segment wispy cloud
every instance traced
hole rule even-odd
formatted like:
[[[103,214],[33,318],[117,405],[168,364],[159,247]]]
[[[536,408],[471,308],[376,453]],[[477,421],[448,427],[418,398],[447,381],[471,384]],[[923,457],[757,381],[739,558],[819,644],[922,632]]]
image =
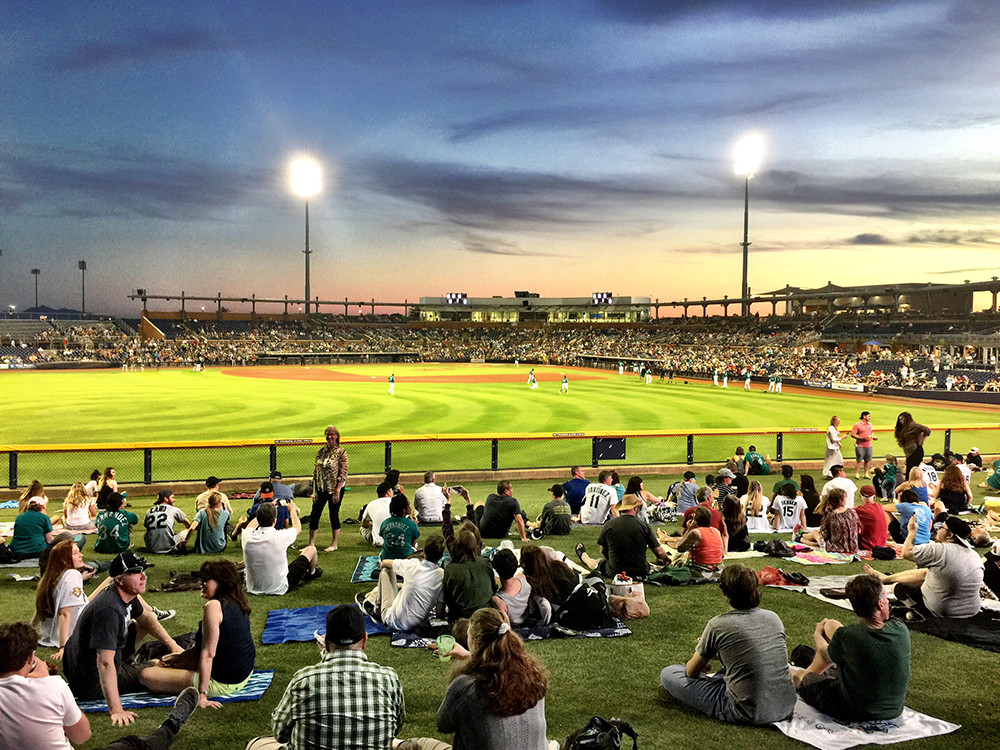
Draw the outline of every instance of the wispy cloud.
[[[618,219],[633,206],[665,200],[672,192],[650,181],[627,178],[590,179],[523,170],[479,169],[464,165],[436,162],[421,162],[401,159],[369,161],[360,166],[357,176],[361,186],[373,192],[416,203],[435,210],[445,222],[460,226],[481,229],[548,229],[593,226]]]
[[[524,250],[515,243],[478,234],[466,233],[462,239],[463,250],[473,253],[506,256],[533,257],[551,256],[553,254]]]
[[[862,233],[850,238],[845,243],[849,245],[861,245],[865,246],[882,245],[888,245],[892,243],[883,235],[875,233]]]
[[[190,27],[162,30],[134,30],[116,42],[90,42],[79,46],[54,61],[55,70],[62,73],[80,73],[113,68],[129,64],[153,61],[176,55],[214,52],[224,49],[224,45],[213,35],[206,30]]]
[[[262,201],[257,194],[274,183],[275,176],[273,171],[144,153],[103,148],[91,150],[21,146],[0,154],[0,171],[5,193],[18,197],[13,201],[0,201],[0,210],[8,214],[26,211],[55,213],[59,215],[82,218],[102,216],[137,216],[171,220],[209,218],[221,210],[239,206],[260,205]]]

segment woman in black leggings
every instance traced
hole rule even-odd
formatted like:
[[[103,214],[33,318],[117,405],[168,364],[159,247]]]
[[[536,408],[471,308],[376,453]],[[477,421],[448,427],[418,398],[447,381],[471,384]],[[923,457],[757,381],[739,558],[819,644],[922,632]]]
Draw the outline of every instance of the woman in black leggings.
[[[312,505],[309,521],[309,545],[314,547],[320,520],[324,507],[329,505],[332,530],[332,544],[323,550],[329,552],[337,549],[340,530],[339,512],[348,473],[348,460],[346,451],[340,444],[340,434],[336,427],[331,425],[326,428],[325,433],[326,443],[317,453],[314,467]]]
[[[903,450],[906,457],[906,466],[904,476],[908,476],[910,469],[921,464],[924,456],[923,444],[926,438],[930,435],[931,431],[927,426],[914,421],[912,415],[908,412],[903,412],[898,415],[894,433],[897,443]]]

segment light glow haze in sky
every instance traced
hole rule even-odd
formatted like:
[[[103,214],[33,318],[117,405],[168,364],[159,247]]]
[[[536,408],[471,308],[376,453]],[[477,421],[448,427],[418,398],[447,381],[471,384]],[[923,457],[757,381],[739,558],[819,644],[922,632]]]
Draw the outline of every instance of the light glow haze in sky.
[[[975,0],[653,1],[636,0],[421,0],[417,2],[99,2],[6,0],[0,10],[0,302],[22,310],[34,304],[33,268],[39,268],[39,303],[55,308],[81,306],[79,260],[87,260],[87,311],[136,315],[140,305],[125,298],[139,287],[155,294],[302,297],[305,200],[290,188],[289,166],[304,155],[321,165],[321,190],[309,199],[312,295],[325,299],[400,301],[461,291],[478,298],[526,289],[546,297],[587,296],[596,291],[669,299],[740,296],[744,180],[734,173],[734,148],[748,134],[760,136],[764,153],[750,184],[750,287],[756,293],[794,286],[981,281],[1000,273],[1000,3]]]

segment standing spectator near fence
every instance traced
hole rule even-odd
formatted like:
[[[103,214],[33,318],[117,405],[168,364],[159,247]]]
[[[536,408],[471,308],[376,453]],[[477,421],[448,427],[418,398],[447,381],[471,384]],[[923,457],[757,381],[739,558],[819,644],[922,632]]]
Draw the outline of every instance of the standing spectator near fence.
[[[853,425],[850,435],[855,441],[856,467],[855,478],[861,478],[860,473],[863,468],[865,478],[870,478],[870,470],[873,458],[872,447],[872,442],[878,439],[873,430],[870,412],[863,411],[858,422]]]
[[[904,411],[898,415],[894,435],[898,445],[902,448],[906,457],[905,475],[908,476],[911,469],[920,465],[923,461],[924,451],[923,444],[932,431],[925,425],[915,422],[911,414]]]
[[[326,443],[317,453],[314,465],[312,507],[309,519],[309,547],[314,546],[323,510],[328,505],[332,530],[332,543],[323,550],[329,552],[337,550],[340,531],[340,522],[339,513],[348,474],[348,454],[340,443],[341,437],[338,429],[331,424],[325,431]]]

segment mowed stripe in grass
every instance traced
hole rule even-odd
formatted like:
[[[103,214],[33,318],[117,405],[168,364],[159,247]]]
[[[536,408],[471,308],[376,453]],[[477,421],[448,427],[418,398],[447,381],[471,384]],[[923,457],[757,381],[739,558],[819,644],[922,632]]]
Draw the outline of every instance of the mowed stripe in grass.
[[[184,369],[125,373],[116,370],[73,372],[12,372],[0,374],[0,416],[4,444],[98,443],[319,437],[325,424],[336,423],[345,436],[375,435],[666,430],[811,428],[823,431],[835,412],[849,426],[863,408],[872,411],[875,427],[888,430],[903,407],[913,412],[918,421],[933,424],[997,423],[995,410],[955,408],[918,401],[904,406],[869,397],[835,397],[823,394],[767,394],[759,383],[749,394],[740,387],[717,388],[701,383],[641,383],[635,376],[606,372],[583,371],[539,366],[540,389],[530,391],[523,382],[418,382],[421,375],[452,373],[463,378],[476,373],[485,380],[510,374],[527,377],[526,367],[455,365],[393,365],[343,367],[319,366],[314,370],[369,375],[362,381],[286,380],[236,376],[216,368],[199,374]],[[570,395],[557,393],[562,372],[570,376]],[[386,394],[388,373],[396,374],[396,396]]]

